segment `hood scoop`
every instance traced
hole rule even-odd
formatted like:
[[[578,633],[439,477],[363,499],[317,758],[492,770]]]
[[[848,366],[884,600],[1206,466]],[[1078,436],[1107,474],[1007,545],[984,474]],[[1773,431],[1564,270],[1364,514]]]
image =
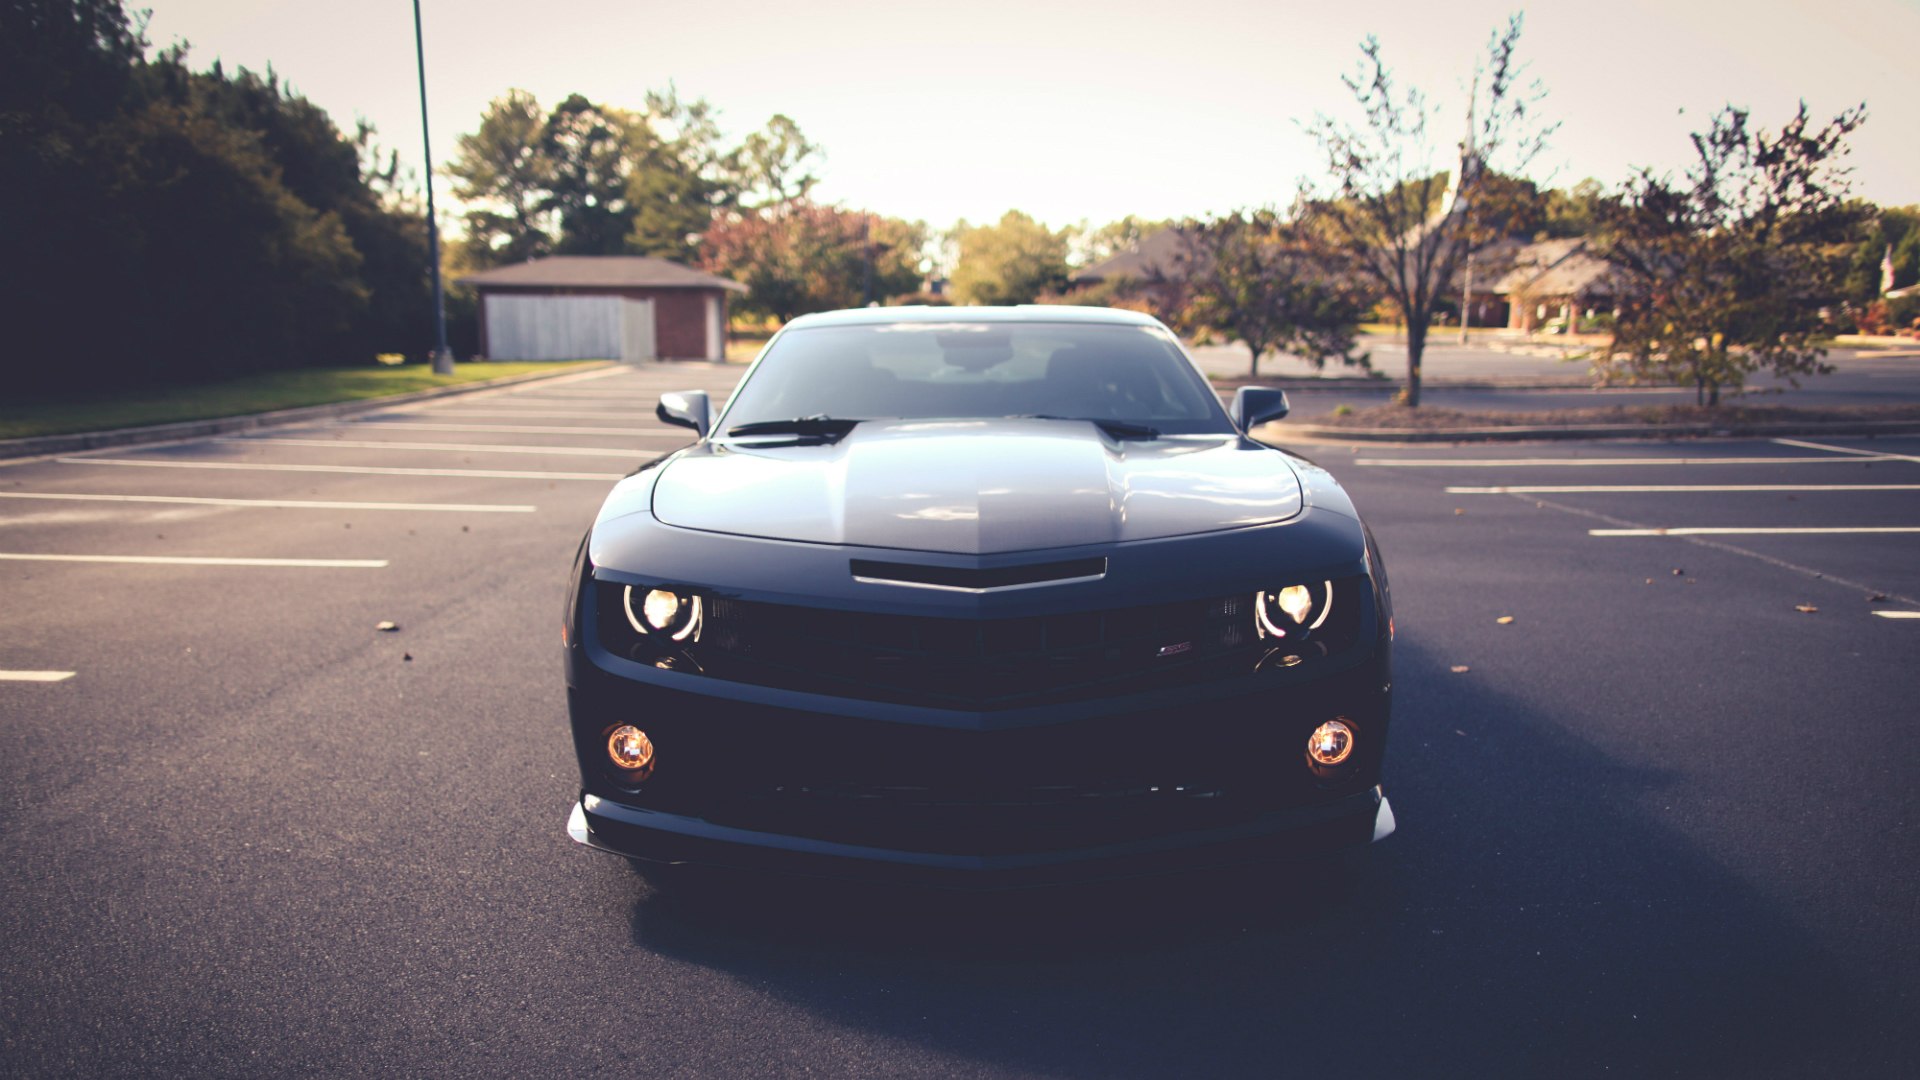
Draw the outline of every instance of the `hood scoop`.
[[[973,593],[983,593],[1101,579],[1107,572],[1107,558],[1094,557],[996,568],[960,568],[856,559],[850,560],[850,570],[855,580],[864,583],[887,584]]]

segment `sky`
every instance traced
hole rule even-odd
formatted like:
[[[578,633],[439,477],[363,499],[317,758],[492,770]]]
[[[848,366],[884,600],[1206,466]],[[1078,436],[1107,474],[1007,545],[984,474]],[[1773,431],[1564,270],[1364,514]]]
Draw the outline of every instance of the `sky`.
[[[433,157],[441,167],[493,98],[520,87],[550,106],[575,90],[602,104],[639,108],[648,89],[676,85],[683,97],[710,100],[731,140],[785,112],[826,152],[817,198],[942,227],[1022,210],[1052,225],[1197,215],[1289,201],[1300,178],[1320,171],[1305,126],[1318,111],[1342,115],[1351,101],[1339,78],[1354,69],[1361,39],[1376,34],[1394,70],[1442,107],[1441,130],[1460,130],[1468,82],[1491,33],[1516,9],[1526,14],[1520,54],[1547,92],[1543,113],[1561,126],[1529,174],[1554,186],[1591,176],[1615,185],[1639,165],[1667,171],[1686,164],[1689,134],[1727,103],[1749,108],[1759,124],[1776,129],[1803,99],[1818,118],[1865,101],[1870,119],[1851,141],[1854,192],[1884,204],[1920,204],[1920,0],[1625,0],[1537,3],[1405,0],[1299,3],[1288,0],[1107,0],[1101,3],[991,0],[770,2],[421,0]],[[147,36],[156,48],[188,42],[190,64],[272,68],[348,130],[361,117],[414,169],[423,158],[411,4],[400,0],[137,0],[128,7],[152,6]]]

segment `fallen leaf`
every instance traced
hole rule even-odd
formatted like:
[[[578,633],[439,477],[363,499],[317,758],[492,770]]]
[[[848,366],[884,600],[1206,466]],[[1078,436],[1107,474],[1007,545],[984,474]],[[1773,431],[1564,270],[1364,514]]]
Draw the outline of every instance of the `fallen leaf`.
[[[1470,667],[1466,665],[1455,665],[1451,667],[1451,672],[1457,674],[1463,674],[1470,671]]]
[[[1463,508],[1455,508],[1453,513],[1457,516],[1462,516],[1465,512]]]
[[[1886,593],[1873,593],[1867,598],[1869,603],[1877,603],[1886,601],[1888,598]]]
[[[1644,580],[1646,584],[1649,585],[1653,584],[1653,578],[1648,578]]]
[[[1810,604],[1800,604],[1795,606],[1796,610],[1802,613],[1815,613],[1819,611],[1818,607]]]
[[[413,659],[410,653],[403,653],[403,661],[411,662]]]
[[[1466,733],[1463,731],[1455,728],[1454,732],[1457,736],[1466,737]]]
[[[400,629],[399,625],[392,621],[383,620],[377,624],[376,630],[383,632],[395,632]]]
[[[1682,568],[1676,568],[1672,570],[1672,576],[1683,576],[1685,572]]]
[[[470,527],[466,525],[462,525],[462,532],[465,533],[470,532]]]
[[[1506,625],[1514,622],[1514,617],[1509,615],[1501,616],[1496,619],[1496,622],[1501,625]]]

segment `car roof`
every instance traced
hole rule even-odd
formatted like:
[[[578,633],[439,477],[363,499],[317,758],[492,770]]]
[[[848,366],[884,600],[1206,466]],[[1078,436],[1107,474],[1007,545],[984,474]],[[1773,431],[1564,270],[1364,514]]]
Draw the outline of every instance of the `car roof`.
[[[830,326],[911,323],[989,323],[993,322],[1102,324],[1158,327],[1164,325],[1150,315],[1122,309],[1065,305],[1023,305],[1019,306],[907,306],[849,309],[803,315],[786,324],[789,330]]]

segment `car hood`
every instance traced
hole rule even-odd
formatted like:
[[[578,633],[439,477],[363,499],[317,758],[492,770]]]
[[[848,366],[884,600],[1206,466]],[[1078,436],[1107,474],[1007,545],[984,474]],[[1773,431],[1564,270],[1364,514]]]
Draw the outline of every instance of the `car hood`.
[[[837,444],[756,448],[724,443],[701,444],[666,463],[653,488],[652,513],[664,523],[688,529],[819,543],[967,554],[985,554],[1187,535],[1283,521],[1301,512],[1302,486],[1282,454],[1232,436],[1177,436],[1154,440],[1116,441],[1090,422],[1025,419],[862,422]]]

